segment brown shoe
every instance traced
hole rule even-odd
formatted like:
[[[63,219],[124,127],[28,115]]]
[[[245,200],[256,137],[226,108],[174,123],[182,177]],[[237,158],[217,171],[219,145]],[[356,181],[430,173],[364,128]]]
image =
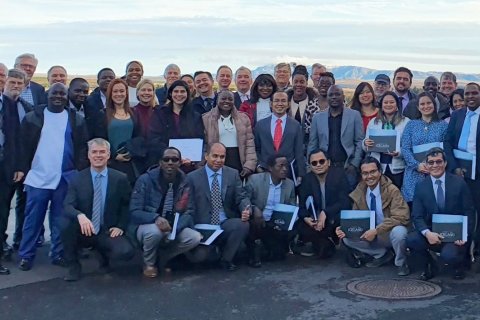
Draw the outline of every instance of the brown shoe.
[[[143,273],[145,277],[152,278],[154,278],[158,276],[158,269],[156,267],[152,266],[145,266],[144,269]]]

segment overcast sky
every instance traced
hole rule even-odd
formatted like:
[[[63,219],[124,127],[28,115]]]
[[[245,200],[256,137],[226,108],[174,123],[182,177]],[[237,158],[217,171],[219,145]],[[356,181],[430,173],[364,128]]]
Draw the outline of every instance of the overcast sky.
[[[38,72],[45,72],[52,64],[64,65],[70,74],[94,74],[102,67],[112,67],[118,75],[123,74],[127,61],[138,60],[143,61],[146,75],[160,75],[168,63],[177,63],[185,74],[204,69],[214,72],[220,64],[228,64],[234,69],[242,65],[253,68],[266,64],[287,61],[308,64],[319,62],[329,66],[342,65],[354,65],[379,69],[394,69],[401,65],[422,71],[450,71],[473,73],[480,73],[480,1],[446,0],[414,1],[356,0],[288,0],[171,0],[167,1],[145,0],[86,0],[75,2],[60,0],[1,0],[0,41],[0,61],[12,68],[16,55],[26,52],[34,53],[39,59]]]

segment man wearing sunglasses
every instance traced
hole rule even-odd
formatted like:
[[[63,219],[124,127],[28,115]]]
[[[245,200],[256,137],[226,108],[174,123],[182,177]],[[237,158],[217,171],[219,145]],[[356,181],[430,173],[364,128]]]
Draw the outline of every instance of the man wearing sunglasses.
[[[398,276],[407,276],[410,272],[406,260],[406,248],[405,241],[407,234],[407,229],[406,227],[409,223],[409,209],[399,189],[392,183],[390,179],[382,174],[380,162],[375,158],[368,156],[360,163],[360,168],[362,180],[350,195],[353,202],[353,210],[369,210],[375,212],[375,228],[368,230],[358,239],[350,239],[345,237],[345,233],[337,226],[336,233],[348,249],[347,261],[351,267],[360,267],[363,262],[362,256],[366,255],[374,259],[364,265],[367,267],[379,267],[391,261],[394,257],[390,247],[395,253],[395,265],[398,267]]]
[[[316,255],[321,258],[327,258],[332,256],[335,252],[335,242],[338,240],[335,234],[335,229],[340,223],[339,215],[341,210],[350,209],[351,205],[349,197],[349,184],[343,168],[330,167],[330,161],[325,150],[315,149],[309,156],[309,162],[311,170],[305,177],[299,189],[299,204],[300,208],[299,213],[301,221],[298,224],[298,231],[303,241],[308,244],[302,250],[301,255],[306,256]],[[313,197],[313,204],[315,211],[314,215],[312,206],[307,206],[306,202],[309,197]],[[311,242],[312,246],[308,245]]]
[[[442,243],[442,236],[432,231],[432,214],[468,215],[468,235],[471,236],[474,226],[474,210],[471,195],[467,184],[461,177],[445,172],[447,164],[445,152],[440,148],[433,148],[426,154],[426,164],[431,176],[416,185],[413,201],[412,219],[415,230],[407,236],[407,245],[420,263],[425,267],[424,271],[420,276],[421,281],[431,279],[434,275],[434,262],[428,250],[440,251],[440,258],[454,269],[453,279],[463,279],[465,275],[464,271],[467,246],[465,241],[458,240],[453,243]]]
[[[164,151],[158,167],[151,169],[139,177],[133,190],[130,203],[131,225],[135,231],[134,238],[138,240],[143,249],[144,267],[143,273],[146,277],[155,278],[162,271],[169,260],[178,255],[188,251],[198,245],[202,236],[196,231],[187,227],[192,221],[189,215],[185,214],[188,204],[189,191],[184,173],[179,169],[181,164],[181,154],[179,150],[173,147],[167,147]],[[175,241],[168,241],[167,236],[172,232],[174,217],[177,212],[180,214],[176,231]]]

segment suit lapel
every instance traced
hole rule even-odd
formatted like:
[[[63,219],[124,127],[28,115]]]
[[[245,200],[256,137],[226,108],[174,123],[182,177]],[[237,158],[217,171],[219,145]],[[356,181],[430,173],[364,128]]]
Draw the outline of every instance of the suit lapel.
[[[287,116],[285,122],[285,129],[282,135],[282,139],[280,144],[280,148],[282,146],[285,140],[287,135],[290,128],[291,127],[290,122],[291,119]],[[294,121],[296,121],[295,119]]]
[[[265,119],[268,119],[267,126],[266,124],[264,131],[265,129],[265,136],[267,137],[269,145],[271,145],[273,150],[273,138],[271,132],[271,124],[272,116],[269,117]]]
[[[437,203],[431,178],[429,175],[426,179],[428,179],[428,187],[429,185],[427,192],[429,196],[429,202],[433,202],[436,209],[435,213],[436,212],[439,212],[440,210]]]
[[[87,200],[86,198],[86,203],[88,203],[88,212],[90,212],[91,213],[93,209],[93,181],[92,179],[90,170],[85,170],[85,185],[83,186],[85,189],[86,193],[88,196]]]
[[[227,185],[227,184],[230,179],[227,179],[226,174],[227,171],[225,170],[225,166],[222,170],[221,181],[221,192],[222,202],[226,201],[225,200]]]
[[[448,206],[452,203],[453,204],[457,202],[456,200],[451,198],[454,197],[454,192],[449,192],[450,187],[453,188],[455,188],[450,184],[452,184],[451,177],[450,178],[449,174],[445,174],[445,184],[444,188],[445,196],[445,212],[449,213],[453,212],[457,209],[458,211],[458,208],[453,208]]]
[[[342,137],[348,125],[347,113],[345,112],[345,108],[342,112],[342,116],[341,131],[341,137]]]
[[[107,177],[107,185],[105,201],[104,210],[104,216],[107,211],[108,213],[108,207],[112,200],[111,198],[113,193],[114,193],[112,189],[115,184],[114,178],[113,178],[110,170],[108,170]]]
[[[211,191],[209,183],[209,178],[205,169],[204,167],[202,171],[201,169],[201,175],[204,177],[200,180],[203,181],[203,187],[204,191],[209,203],[211,202]]]

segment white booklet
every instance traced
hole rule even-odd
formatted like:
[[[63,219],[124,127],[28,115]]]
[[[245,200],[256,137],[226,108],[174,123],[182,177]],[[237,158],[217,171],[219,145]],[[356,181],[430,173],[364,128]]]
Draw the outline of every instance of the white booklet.
[[[192,161],[201,161],[203,157],[203,139],[193,138],[195,139],[169,139],[169,146],[177,148],[181,153],[183,159],[188,159]]]
[[[295,169],[295,164],[296,160],[294,159],[293,159],[290,164],[290,168],[292,173],[292,179],[296,187],[297,185],[298,187],[297,180]]]
[[[212,244],[217,237],[221,234],[223,233],[223,231],[220,227],[219,225],[205,224],[196,224],[195,226],[194,224],[194,229],[199,232],[202,236],[202,240],[201,240],[200,244],[204,245],[208,245]]]
[[[167,239],[171,241],[175,240],[176,236],[177,227],[180,214],[179,213],[175,213],[174,218],[173,216],[173,221],[174,222],[170,221],[169,222],[172,228],[172,230],[168,236]]]
[[[307,210],[310,210],[312,214],[314,221],[317,221],[318,219],[316,211],[314,204],[314,202],[313,195],[312,197],[311,195],[307,197],[305,205],[306,205]]]

